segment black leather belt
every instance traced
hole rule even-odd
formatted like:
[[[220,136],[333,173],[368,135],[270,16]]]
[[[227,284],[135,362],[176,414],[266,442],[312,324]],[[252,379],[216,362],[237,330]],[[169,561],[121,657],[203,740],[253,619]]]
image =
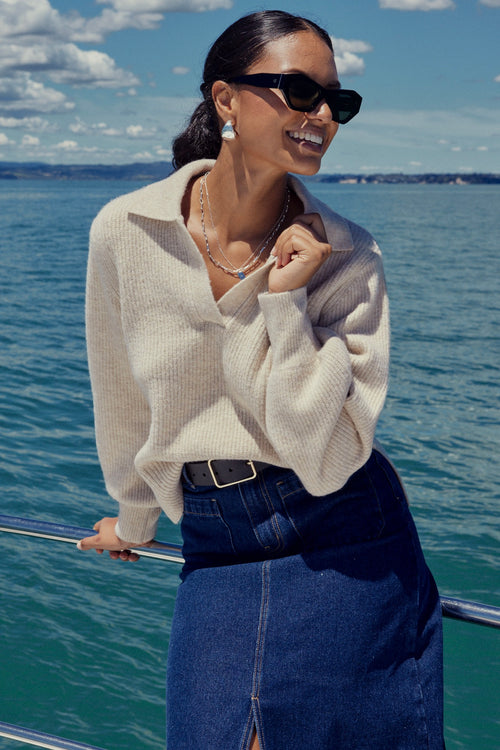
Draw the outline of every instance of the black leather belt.
[[[248,481],[257,477],[257,472],[271,465],[269,464],[257,461],[231,460],[207,460],[209,461],[189,462],[184,465],[186,475],[189,481],[195,486],[214,486],[222,488]]]

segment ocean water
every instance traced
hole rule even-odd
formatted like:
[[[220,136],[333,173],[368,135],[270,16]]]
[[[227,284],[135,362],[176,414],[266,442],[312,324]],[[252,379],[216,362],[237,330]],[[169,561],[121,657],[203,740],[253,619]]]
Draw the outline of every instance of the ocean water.
[[[404,478],[427,558],[442,593],[500,606],[500,529],[499,512],[500,439],[499,420],[500,330],[500,188],[493,186],[313,185],[311,190],[340,213],[369,228],[383,249],[392,311],[392,384],[377,434]],[[106,750],[160,750],[164,745],[164,680],[167,646],[178,573],[177,565],[145,559],[131,566],[77,551],[76,547],[0,533],[1,568],[0,579],[0,720],[90,743]],[[108,199],[139,186],[136,182],[0,182],[0,513],[87,527],[103,515],[114,515],[113,503],[106,497],[94,447],[92,413],[84,346],[83,307],[88,228],[95,213]],[[500,632],[480,626],[445,620],[445,714],[447,749],[492,750],[500,749]],[[158,537],[179,542],[179,530],[163,518]],[[0,738],[0,748],[26,747]]]

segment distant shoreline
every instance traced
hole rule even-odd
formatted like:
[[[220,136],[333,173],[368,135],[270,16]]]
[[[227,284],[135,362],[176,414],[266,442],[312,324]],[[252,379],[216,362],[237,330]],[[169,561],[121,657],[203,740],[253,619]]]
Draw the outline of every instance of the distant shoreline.
[[[116,180],[153,181],[165,178],[173,171],[170,162],[138,163],[119,165],[54,165],[42,163],[22,163],[0,162],[0,180],[21,180],[25,179],[42,180]],[[500,184],[500,174],[492,173],[424,173],[420,174],[384,173],[374,174],[319,174],[305,180],[323,183],[352,184],[436,184],[470,185],[485,184],[495,185]]]

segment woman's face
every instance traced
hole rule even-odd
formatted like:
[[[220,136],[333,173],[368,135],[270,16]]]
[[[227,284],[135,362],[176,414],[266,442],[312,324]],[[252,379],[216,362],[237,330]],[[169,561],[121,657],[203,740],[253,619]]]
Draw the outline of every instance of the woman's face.
[[[331,112],[326,102],[322,101],[314,111],[306,113],[293,110],[288,107],[281,91],[244,85],[240,85],[238,93],[238,111],[236,119],[236,127],[238,134],[238,143],[249,166],[274,168],[281,171],[302,174],[315,174],[319,169],[323,157],[338,129],[338,124],[332,120]],[[264,55],[246,71],[247,74],[262,73],[303,73],[326,88],[339,88],[339,82],[333,54],[327,45],[314,32],[304,31],[280,38],[268,44]]]

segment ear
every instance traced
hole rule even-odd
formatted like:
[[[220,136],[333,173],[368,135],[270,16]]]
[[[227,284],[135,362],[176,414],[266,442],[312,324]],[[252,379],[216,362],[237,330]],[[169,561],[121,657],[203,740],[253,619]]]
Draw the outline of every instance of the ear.
[[[216,111],[222,123],[226,123],[230,119],[233,123],[237,123],[238,104],[236,91],[229,83],[219,80],[212,85],[212,96]]]

